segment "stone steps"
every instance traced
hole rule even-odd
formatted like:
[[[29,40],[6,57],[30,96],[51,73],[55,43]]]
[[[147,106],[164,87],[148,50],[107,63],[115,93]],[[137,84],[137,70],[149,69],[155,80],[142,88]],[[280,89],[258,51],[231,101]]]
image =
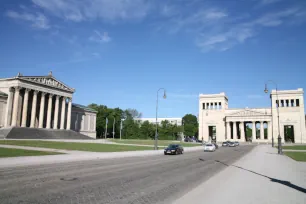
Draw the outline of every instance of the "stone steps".
[[[83,140],[92,140],[92,138],[79,133],[75,132],[71,130],[58,130],[48,129],[28,128],[18,127],[14,127],[12,128],[0,129],[0,139],[52,139],[62,139]]]

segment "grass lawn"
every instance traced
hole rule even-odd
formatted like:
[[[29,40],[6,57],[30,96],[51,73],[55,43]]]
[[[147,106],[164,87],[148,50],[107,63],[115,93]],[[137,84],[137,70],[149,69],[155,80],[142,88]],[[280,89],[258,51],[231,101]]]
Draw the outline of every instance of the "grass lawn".
[[[0,158],[3,157],[11,157],[28,156],[35,156],[52,155],[61,154],[63,153],[51,152],[38,151],[30,150],[17,149],[5,148],[0,148]]]
[[[117,143],[130,144],[148,145],[154,145],[154,140],[136,140],[128,139],[126,140],[113,139],[109,140]],[[168,146],[170,144],[180,144],[184,147],[192,147],[201,145],[202,144],[192,143],[186,143],[178,141],[164,140],[158,140],[158,145],[161,146]]]
[[[294,146],[283,146],[283,149],[298,150],[306,150],[306,145],[298,145]]]
[[[284,152],[284,154],[293,159],[297,161],[301,161],[306,162],[306,152]]]
[[[2,140],[1,139],[0,144],[14,145],[23,146],[40,147],[57,149],[72,150],[84,151],[99,152],[114,152],[127,151],[148,150],[152,150],[152,148],[150,147],[129,146],[121,145],[106,144],[90,143],[84,143],[62,142],[45,141],[25,140]]]

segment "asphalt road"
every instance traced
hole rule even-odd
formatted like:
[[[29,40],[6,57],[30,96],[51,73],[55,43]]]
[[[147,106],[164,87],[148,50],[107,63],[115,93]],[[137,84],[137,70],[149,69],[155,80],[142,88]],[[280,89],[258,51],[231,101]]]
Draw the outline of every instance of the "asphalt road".
[[[163,155],[157,156],[89,161],[26,167],[0,169],[0,204],[15,203],[57,203],[62,204],[83,203],[124,204],[129,203],[133,204],[168,203],[172,202],[226,167],[223,163],[230,164],[237,160],[251,150],[253,146],[242,146],[233,148],[224,148],[220,147],[216,152],[192,152],[181,155]],[[205,192],[203,192],[203,199],[205,196]]]

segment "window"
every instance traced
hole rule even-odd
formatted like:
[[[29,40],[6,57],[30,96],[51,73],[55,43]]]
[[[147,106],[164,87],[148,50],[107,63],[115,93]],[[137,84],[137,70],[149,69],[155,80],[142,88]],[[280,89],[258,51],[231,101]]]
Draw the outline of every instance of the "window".
[[[279,100],[276,100],[276,107],[279,107]]]
[[[286,102],[286,107],[289,107],[289,100],[284,101]]]
[[[284,100],[281,100],[281,107],[284,107]]]
[[[211,105],[211,108],[209,109],[214,109],[214,107],[213,103],[209,104]]]
[[[218,109],[218,103],[215,103],[215,109]]]
[[[223,103],[219,102],[219,108],[222,109],[222,104]]]
[[[291,107],[294,107],[294,100],[292,98],[291,103]]]
[[[299,105],[299,99],[296,99],[296,107],[299,107],[300,103]]]
[[[202,108],[204,111],[205,107],[205,103],[203,103],[202,106],[203,106]]]
[[[207,110],[208,109],[210,109],[209,104],[208,102],[206,105]]]

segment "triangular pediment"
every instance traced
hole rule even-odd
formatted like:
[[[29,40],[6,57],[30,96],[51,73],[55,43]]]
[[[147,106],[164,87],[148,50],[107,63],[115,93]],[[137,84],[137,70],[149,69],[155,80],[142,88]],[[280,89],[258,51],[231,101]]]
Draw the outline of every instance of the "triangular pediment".
[[[267,115],[267,113],[261,111],[253,110],[249,110],[245,109],[245,110],[238,111],[230,114],[227,116],[260,116]]]
[[[29,76],[31,77],[25,76],[19,76],[18,78],[26,81],[30,81],[30,82],[43,85],[48,86],[59,89],[71,92],[74,92],[75,90],[73,88],[69,87],[63,83],[52,76]]]

